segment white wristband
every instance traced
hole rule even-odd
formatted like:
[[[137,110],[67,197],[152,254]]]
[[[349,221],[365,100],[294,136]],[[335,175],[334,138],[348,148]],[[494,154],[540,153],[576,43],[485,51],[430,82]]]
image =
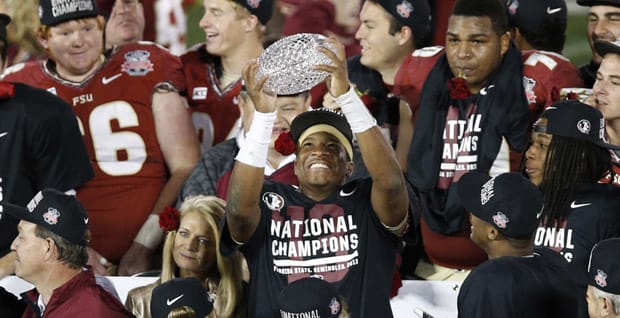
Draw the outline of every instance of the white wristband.
[[[141,228],[134,240],[134,242],[138,243],[152,250],[156,249],[159,245],[161,241],[163,236],[163,232],[159,226],[159,216],[154,214],[150,214],[146,221]]]
[[[264,168],[266,164],[269,144],[271,143],[271,136],[276,116],[275,112],[265,113],[254,111],[251,126],[245,137],[245,139],[235,159],[238,161],[251,166],[259,168]]]
[[[376,119],[372,116],[355,91],[355,90],[351,84],[349,91],[334,99],[340,107],[351,127],[352,132],[356,134],[361,133],[370,129],[376,125]]]

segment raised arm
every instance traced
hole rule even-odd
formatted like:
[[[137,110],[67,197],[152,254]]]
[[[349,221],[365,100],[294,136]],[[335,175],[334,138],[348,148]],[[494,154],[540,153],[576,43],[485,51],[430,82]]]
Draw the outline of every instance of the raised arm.
[[[158,214],[167,206],[174,206],[182,185],[190,174],[200,156],[200,147],[193,126],[189,110],[183,97],[171,88],[168,92],[154,92],[152,99],[152,109],[154,117],[157,139],[170,175],[158,197],[149,216],[128,250],[122,257],[119,267],[119,275],[129,275],[149,269],[151,256],[156,247],[160,244],[163,234],[158,223]]]
[[[255,78],[257,66],[256,61],[245,66],[242,74],[249,95],[255,107],[252,123],[238,154],[231,175],[227,195],[227,209],[226,217],[229,230],[232,237],[235,241],[243,243],[247,242],[257,228],[260,218],[259,201],[264,179],[264,167],[267,161],[268,146],[271,141],[271,134],[275,118],[275,98],[266,94],[262,90],[266,77],[259,80]]]
[[[329,93],[335,97],[336,102],[346,117],[358,141],[362,158],[373,181],[371,196],[371,201],[373,208],[384,225],[392,228],[405,223],[408,206],[408,195],[406,189],[405,180],[394,151],[378,128],[374,119],[355,92],[348,78],[344,46],[333,38],[329,38],[327,42],[338,49],[336,53],[322,46],[318,49],[331,59],[332,65],[321,65],[316,68],[330,73],[327,82]]]

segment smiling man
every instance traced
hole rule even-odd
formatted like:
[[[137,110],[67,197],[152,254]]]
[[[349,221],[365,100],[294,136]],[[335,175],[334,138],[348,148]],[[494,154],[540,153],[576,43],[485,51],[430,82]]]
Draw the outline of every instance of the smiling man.
[[[77,196],[90,212],[92,237],[89,262],[99,274],[114,274],[116,264],[120,275],[129,275],[151,269],[151,256],[160,243],[163,234],[158,223],[158,214],[167,206],[173,205],[183,182],[189,175],[199,156],[199,148],[185,100],[179,93],[186,88],[180,60],[156,44],[133,43],[120,46],[104,54],[104,20],[93,0],[72,0],[62,1],[40,0],[40,27],[38,31],[39,40],[51,58],[12,66],[3,75],[5,80],[21,82],[48,90],[70,104],[76,116],[96,177],[78,189]]]
[[[204,13],[198,24],[206,34],[205,42],[195,46],[181,57],[187,82],[187,98],[192,111],[192,117],[202,148],[206,149],[236,135],[238,130],[234,123],[239,119],[238,98],[242,85],[241,76],[242,69],[247,62],[258,57],[263,51],[263,38],[265,30],[265,26],[271,17],[273,9],[273,0],[252,1],[240,0],[202,0]]]
[[[579,68],[585,87],[591,88],[596,80],[596,74],[603,57],[595,51],[594,42],[598,40],[609,41],[614,41],[620,37],[620,0],[577,0],[578,5],[590,7],[588,15],[587,36],[588,41],[592,50],[592,57],[590,63],[584,65]]]
[[[298,187],[276,182],[263,181],[264,169],[275,120],[275,102],[261,90],[265,80],[258,81],[253,77],[258,66],[255,62],[244,69],[244,76],[249,94],[256,108],[251,126],[237,157],[230,181],[226,219],[221,246],[224,254],[232,248],[239,248],[246,258],[250,272],[248,311],[251,317],[274,317],[278,312],[277,296],[287,285],[302,278],[317,275],[334,285],[349,305],[352,317],[392,317],[389,301],[394,264],[400,236],[406,231],[408,224],[408,198],[405,181],[393,150],[381,133],[375,121],[352,88],[347,76],[345,50],[342,44],[330,37],[327,44],[338,49],[336,54],[324,46],[318,50],[330,58],[332,65],[321,65],[316,68],[329,73],[328,88],[345,115],[330,109],[319,109],[302,113],[293,120],[291,127],[292,138],[296,145],[295,173],[300,182]],[[360,179],[345,184],[346,177],[352,173],[353,145],[353,133],[357,139],[362,157],[371,177]]]

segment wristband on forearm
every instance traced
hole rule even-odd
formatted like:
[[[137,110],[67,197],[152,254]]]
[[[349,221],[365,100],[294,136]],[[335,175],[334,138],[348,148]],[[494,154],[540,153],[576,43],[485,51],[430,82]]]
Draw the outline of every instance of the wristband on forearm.
[[[349,90],[344,94],[336,98],[335,101],[340,107],[351,127],[352,132],[356,134],[364,132],[376,126],[376,119],[372,116],[355,91],[354,87],[351,85]]]
[[[143,226],[141,228],[134,240],[134,242],[138,243],[146,247],[151,250],[156,249],[159,245],[163,236],[163,232],[159,226],[159,216],[154,214],[150,214]]]
[[[271,143],[271,135],[276,116],[275,112],[265,113],[254,111],[252,122],[249,131],[245,134],[245,139],[235,159],[238,161],[251,166],[259,168],[264,168],[266,164],[269,144]]]

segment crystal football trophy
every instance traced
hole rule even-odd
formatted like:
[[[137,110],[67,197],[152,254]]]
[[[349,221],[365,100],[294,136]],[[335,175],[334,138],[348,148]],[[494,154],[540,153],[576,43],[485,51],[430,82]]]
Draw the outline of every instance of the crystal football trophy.
[[[257,78],[259,79],[266,75],[270,77],[265,84],[265,89],[278,95],[287,95],[296,94],[308,90],[323,80],[329,75],[327,72],[314,70],[313,67],[317,65],[324,64],[331,65],[331,60],[321,52],[317,50],[317,46],[324,46],[335,52],[335,48],[326,43],[326,37],[319,34],[305,33],[301,33],[282,38],[275,42],[264,50],[262,54],[258,57],[259,66],[257,72]]]

